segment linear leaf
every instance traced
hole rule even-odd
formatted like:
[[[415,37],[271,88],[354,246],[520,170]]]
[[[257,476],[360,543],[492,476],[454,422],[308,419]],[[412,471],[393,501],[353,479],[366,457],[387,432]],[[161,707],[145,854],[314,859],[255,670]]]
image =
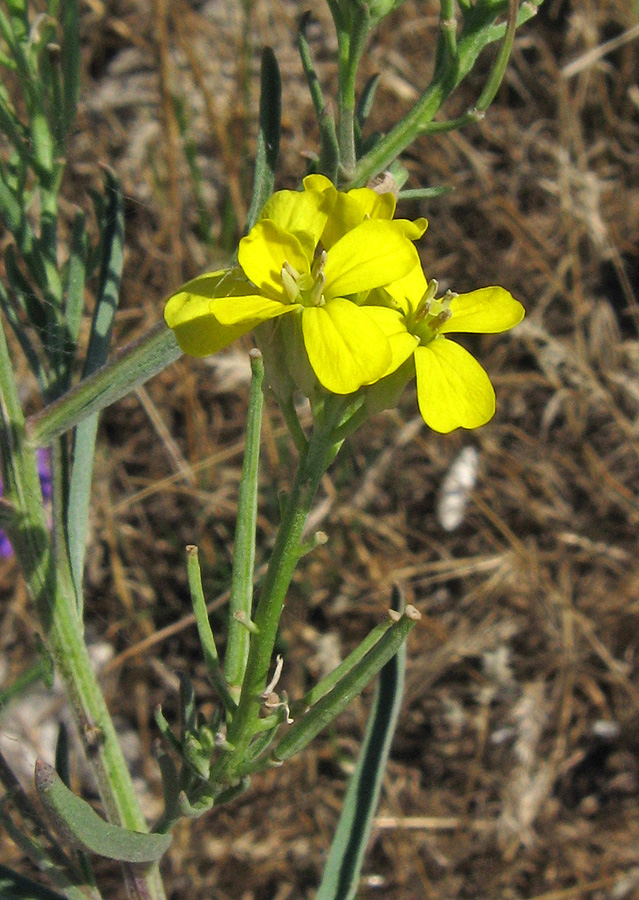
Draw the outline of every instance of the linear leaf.
[[[316,900],[352,900],[356,895],[362,865],[380,795],[386,765],[402,700],[406,663],[406,647],[404,642],[396,653],[380,671],[377,691],[357,765],[350,779],[337,828],[331,846]],[[394,609],[401,601],[398,591],[394,590]]]
[[[67,135],[75,118],[79,94],[80,80],[79,9],[77,0],[62,0],[62,13],[61,18],[63,37],[62,65],[63,71],[63,108],[62,113],[64,134]]]
[[[77,385],[71,390],[31,419],[28,425],[28,438],[34,446],[45,446],[58,436],[84,420],[125,396],[180,357],[182,353],[172,332],[162,321],[141,339],[131,343],[117,352],[111,362]]]
[[[103,227],[102,238],[104,247],[99,288],[85,362],[84,377],[88,376],[104,365],[107,359],[113,325],[119,298],[123,261],[124,221],[121,190],[115,176],[107,170],[105,177],[106,209],[106,220]],[[69,499],[67,511],[67,535],[70,563],[77,596],[81,598],[81,590],[89,509],[90,494],[98,420],[96,412],[76,427],[73,442],[73,462],[69,490]]]
[[[261,86],[258,136],[252,201],[247,215],[246,230],[248,231],[255,223],[264,204],[273,191],[275,179],[275,171],[279,150],[281,123],[281,78],[276,58],[271,48],[265,47],[262,53],[261,74]]]
[[[396,621],[373,647],[337,684],[329,693],[324,696],[301,717],[297,719],[275,749],[272,756],[276,760],[287,760],[305,747],[316,735],[339,715],[381,669],[397,652],[420,617],[419,611],[409,605],[402,616]]]

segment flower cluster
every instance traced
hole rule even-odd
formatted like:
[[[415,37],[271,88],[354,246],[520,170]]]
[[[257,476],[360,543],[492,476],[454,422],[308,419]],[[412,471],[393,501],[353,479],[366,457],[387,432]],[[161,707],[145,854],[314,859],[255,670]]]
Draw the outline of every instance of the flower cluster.
[[[325,176],[316,175],[305,178],[303,191],[278,191],[267,201],[255,226],[238,246],[238,266],[204,275],[189,282],[168,300],[164,316],[185,353],[196,356],[210,355],[253,329],[268,364],[270,380],[277,394],[298,389],[310,396],[319,389],[344,396],[364,390],[373,408],[385,405],[379,398],[416,376],[420,412],[429,427],[446,433],[458,427],[473,428],[486,423],[494,414],[495,396],[487,374],[466,350],[446,337],[449,332],[501,332],[514,326],[524,317],[523,307],[503,288],[491,287],[461,295],[448,294],[437,300],[437,282],[426,282],[414,243],[428,227],[425,218],[413,222],[394,218],[396,200],[391,193],[379,194],[368,187],[340,193]]]

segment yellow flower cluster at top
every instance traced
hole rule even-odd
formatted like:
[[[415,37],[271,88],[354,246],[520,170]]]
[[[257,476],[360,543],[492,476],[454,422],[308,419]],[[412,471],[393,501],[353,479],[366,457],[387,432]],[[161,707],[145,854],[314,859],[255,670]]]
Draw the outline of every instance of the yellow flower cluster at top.
[[[340,193],[324,175],[306,176],[303,191],[279,191],[270,197],[250,233],[239,242],[238,266],[204,275],[185,284],[166,304],[165,319],[183,351],[196,357],[213,354],[247,332],[257,328],[258,344],[271,350],[271,379],[309,393],[318,389],[345,396],[363,389],[383,395],[385,385],[416,376],[419,409],[426,423],[437,432],[448,432],[458,427],[475,428],[487,422],[494,413],[496,396],[486,373],[469,352],[446,336],[451,332],[498,333],[514,327],[524,316],[523,306],[501,287],[488,287],[465,294],[436,297],[437,283],[426,281],[414,243],[426,231],[427,221],[394,219],[395,199],[391,193],[379,194],[367,187]]]

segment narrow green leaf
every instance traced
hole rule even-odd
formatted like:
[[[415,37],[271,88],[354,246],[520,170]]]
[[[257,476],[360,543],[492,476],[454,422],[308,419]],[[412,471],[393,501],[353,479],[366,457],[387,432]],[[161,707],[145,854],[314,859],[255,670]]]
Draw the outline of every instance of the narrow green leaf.
[[[215,800],[214,794],[211,788],[211,790],[202,794],[196,802],[192,803],[189,799],[184,791],[181,792],[178,799],[178,809],[180,815],[189,818],[197,818],[201,816],[212,808]]]
[[[409,605],[404,613],[381,638],[364,658],[351,669],[328,694],[323,697],[303,716],[294,723],[275,749],[272,757],[276,760],[285,760],[292,757],[310,743],[313,738],[345,709],[355,696],[359,695],[366,685],[395,654],[420,617],[419,611]]]
[[[124,243],[124,218],[121,188],[115,174],[107,169],[105,173],[105,217],[101,227],[101,239],[103,247],[101,263],[100,281],[83,375],[84,379],[106,363],[115,314],[118,304],[123,263]]]
[[[33,164],[39,177],[47,185],[53,175],[55,150],[54,141],[46,115],[39,102],[31,112],[30,130],[33,147]]]
[[[407,190],[400,191],[398,200],[432,199],[443,195],[453,191],[453,187],[448,185],[443,185],[441,186],[435,186],[428,188],[407,189]]]
[[[69,751],[69,746],[68,731],[64,723],[61,723],[59,728],[58,737],[55,750],[55,770],[65,785],[69,788],[70,782]]]
[[[406,670],[406,649],[404,641],[395,654],[380,671],[378,687],[355,771],[350,778],[339,821],[325,866],[321,883],[315,900],[352,900],[356,896],[361,869],[379,799],[387,761],[401,705]],[[398,590],[394,588],[392,605],[395,610],[403,604]]]
[[[85,850],[112,859],[134,863],[154,862],[160,859],[171,843],[171,834],[146,833],[134,831],[108,823],[97,814],[88,803],[75,795],[65,786],[53,767],[39,758],[36,763],[35,781],[37,792],[62,834]]]
[[[102,236],[102,242],[104,247],[99,287],[85,362],[84,378],[98,370],[107,360],[112,330],[119,298],[123,261],[124,233],[124,220],[121,190],[115,176],[107,170],[105,174],[106,220]],[[90,494],[98,420],[97,412],[76,427],[73,440],[73,458],[67,510],[67,535],[69,556],[72,574],[78,598],[82,596],[82,584],[90,499]]]
[[[373,629],[369,633],[357,646],[336,668],[320,681],[312,687],[302,699],[291,704],[291,714],[295,716],[311,707],[332,690],[343,677],[374,647],[393,624],[393,620],[389,615]]]
[[[178,801],[180,790],[180,777],[172,758],[160,747],[155,754],[161,774],[164,800],[164,811],[161,818],[153,829],[153,832],[165,833],[178,816]]]
[[[63,896],[36,882],[0,864],[0,900],[66,900]]]
[[[191,545],[186,547],[187,553],[187,574],[192,603],[203,654],[210,678],[226,710],[231,713],[235,710],[237,705],[231,696],[220,665],[218,654],[206,607],[201,578],[197,547]]]
[[[85,216],[82,210],[77,210],[73,222],[70,249],[66,269],[65,292],[65,324],[67,331],[69,349],[75,351],[78,339],[84,305],[84,294],[88,245],[85,223]]]
[[[173,732],[163,713],[160,704],[154,709],[154,717],[158,728],[165,742],[178,756],[182,757],[182,748],[180,742]]]
[[[302,65],[307,81],[320,131],[321,150],[319,164],[319,170],[332,180],[336,180],[339,163],[339,149],[334,116],[331,109],[325,102],[320,83],[315,70],[306,33],[307,28],[312,14],[308,11],[301,16],[298,31],[298,48]]]
[[[245,448],[239,494],[233,558],[233,566],[229,608],[228,643],[225,657],[224,674],[232,695],[236,701],[240,694],[249,652],[250,634],[241,620],[246,621],[252,618],[255,552],[260,444],[263,397],[264,364],[260,350],[250,350],[252,376],[249,399]]]
[[[46,312],[43,304],[22,272],[16,259],[15,246],[10,243],[5,250],[5,263],[7,279],[20,306],[26,315],[30,324],[35,328],[39,335],[43,336],[46,330],[47,318]]]
[[[77,385],[70,391],[48,406],[40,413],[30,419],[27,426],[29,442],[35,446],[46,446],[55,438],[92,415],[127,395],[180,357],[183,353],[178,346],[173,332],[162,321],[142,338],[126,346],[115,354],[111,362]]]
[[[194,689],[192,682],[188,675],[184,671],[180,675],[180,712],[181,738],[183,742],[187,736],[195,731],[197,722],[197,714]]]
[[[275,180],[275,172],[279,150],[281,123],[281,78],[276,58],[271,48],[265,47],[262,52],[261,75],[261,86],[258,136],[252,201],[247,216],[246,229],[247,233],[255,223],[264,204],[273,192]]]
[[[78,0],[62,0],[61,24],[62,28],[62,53],[63,97],[62,118],[65,137],[68,134],[75,118],[79,94],[80,80],[79,8]]]
[[[259,762],[262,756],[270,746],[278,733],[279,725],[277,724],[269,730],[265,730],[259,733],[254,737],[249,746],[245,758],[246,765],[241,771],[247,772],[248,768]]]
[[[362,129],[371,112],[377,88],[381,77],[379,73],[376,73],[367,80],[357,104],[355,113],[357,125]]]

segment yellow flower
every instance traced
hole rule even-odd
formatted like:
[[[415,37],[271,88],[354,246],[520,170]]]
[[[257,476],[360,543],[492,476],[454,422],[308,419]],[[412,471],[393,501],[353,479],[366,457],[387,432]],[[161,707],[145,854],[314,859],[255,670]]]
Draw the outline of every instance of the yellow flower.
[[[413,221],[393,218],[396,208],[396,199],[392,192],[379,193],[368,187],[353,189],[347,192],[339,192],[334,194],[331,210],[321,237],[322,246],[327,249],[337,242],[342,236],[367,219],[393,220],[395,225],[400,228],[409,239],[414,241],[420,238],[426,230],[428,223],[424,217]],[[304,179],[305,190],[327,191],[335,190],[329,179],[322,175],[311,175]]]
[[[267,201],[258,222],[239,243],[237,268],[204,275],[190,282],[168,300],[164,316],[184,351],[197,357],[212,354],[265,321],[292,314],[300,317],[305,352],[319,383],[331,393],[348,394],[383,377],[392,361],[392,353],[388,337],[371,308],[358,305],[370,291],[403,278],[418,263],[418,255],[402,224],[379,218],[366,218],[344,231],[327,249],[321,241],[339,194],[327,178],[315,186],[308,179],[303,192],[279,191]]]
[[[435,431],[447,433],[459,427],[470,429],[483,425],[491,419],[495,410],[495,393],[487,373],[468,351],[445,335],[452,333],[499,333],[518,325],[525,315],[523,306],[501,287],[487,287],[459,295],[449,292],[442,298],[436,300],[437,282],[433,280],[428,284],[420,266],[407,276],[376,294],[373,299],[388,303],[390,308],[380,306],[377,321],[389,336],[393,358],[387,374],[392,376],[382,381],[372,389],[371,403],[380,407],[387,380],[389,392],[397,393],[397,378],[390,375],[412,361],[416,378],[418,406],[424,421]]]

